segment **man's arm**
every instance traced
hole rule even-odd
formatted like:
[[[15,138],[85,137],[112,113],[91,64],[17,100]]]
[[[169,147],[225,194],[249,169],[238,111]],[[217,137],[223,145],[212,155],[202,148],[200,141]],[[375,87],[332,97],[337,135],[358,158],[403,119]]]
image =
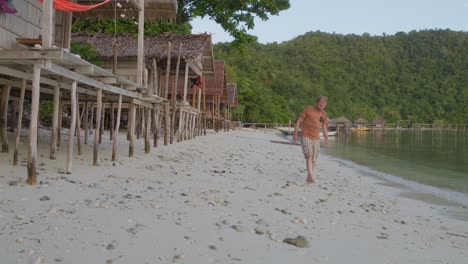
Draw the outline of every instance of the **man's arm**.
[[[293,139],[294,143],[297,139],[298,135],[298,131],[301,123],[303,122],[304,118],[302,114],[301,114],[297,120],[295,125]]]
[[[327,127],[327,123],[328,123],[326,119],[325,123],[324,121],[322,125],[322,130],[323,136],[325,140],[325,145],[328,146],[328,138]]]

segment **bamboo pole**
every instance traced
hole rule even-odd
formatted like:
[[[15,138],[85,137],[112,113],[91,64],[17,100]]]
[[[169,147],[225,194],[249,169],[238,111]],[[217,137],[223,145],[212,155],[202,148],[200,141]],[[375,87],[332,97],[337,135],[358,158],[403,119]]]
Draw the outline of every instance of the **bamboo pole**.
[[[150,131],[151,125],[150,127],[151,119],[151,109],[147,108],[149,109],[144,109],[146,110],[146,114],[145,139],[145,152],[146,154],[150,152]]]
[[[155,149],[158,145],[159,129],[159,122],[160,124],[159,118],[160,112],[160,108],[159,104],[154,104],[153,109],[153,128],[154,144],[153,144]]]
[[[173,144],[174,140],[175,130],[175,126],[176,112],[177,114],[176,107],[176,100],[178,88],[178,82],[180,63],[182,47],[182,43],[180,43],[179,46],[178,57],[177,59],[175,80],[172,91],[172,96],[171,100],[172,106],[171,129],[170,140],[170,144]]]
[[[170,73],[171,59],[171,54],[172,46],[171,42],[168,42],[167,51],[167,66],[166,70],[165,87],[164,98],[168,99],[168,91],[169,77]]]
[[[14,152],[13,157],[13,166],[17,166],[18,160],[18,154],[20,142],[20,138],[22,126],[23,106],[25,94],[26,84],[27,84],[26,79],[22,79],[21,89],[19,103],[19,110],[17,124],[17,128],[16,135]]]
[[[62,138],[61,132],[62,128],[63,112],[63,106],[61,98],[59,101],[58,124],[57,141],[57,147],[60,147],[62,142],[61,138]]]
[[[97,92],[97,100],[96,105],[97,103],[96,116],[96,123],[94,133],[94,137],[93,166],[97,166],[98,164],[98,158],[99,142],[100,128],[102,109],[102,89],[98,89]]]
[[[77,82],[73,80],[72,84],[71,95],[71,120],[69,132],[68,145],[67,162],[67,166],[66,170],[67,174],[71,174],[72,173],[72,169],[73,149],[74,137],[76,122],[76,115],[77,113],[76,108],[77,110],[76,94]]]
[[[134,143],[135,133],[136,113],[136,105],[132,102],[130,105],[129,114],[131,118],[131,121],[128,126],[130,128],[128,129],[129,135],[129,157],[133,157],[134,153]]]
[[[113,103],[111,103],[111,111],[110,115],[111,113],[110,120],[110,133],[109,131],[110,137],[111,142],[113,139],[113,134],[115,126],[115,104]]]
[[[83,112],[80,116],[80,110],[79,95],[80,94],[76,93],[76,111],[78,116],[77,119],[76,123],[76,127],[77,143],[78,155],[82,155],[81,136],[81,119],[83,115]],[[83,109],[84,111],[84,108]]]
[[[89,102],[85,101],[84,106],[84,140],[84,144],[88,144],[89,125],[89,114],[88,103]]]
[[[7,131],[7,126],[8,104],[11,87],[11,83],[7,83],[3,88],[2,95],[0,102],[0,139],[2,143],[2,152],[7,153],[8,153],[9,149]]]
[[[165,103],[164,105],[165,109],[164,118],[164,145],[168,145],[168,138],[169,120],[169,103]]]
[[[40,85],[41,65],[44,61],[40,60],[34,64],[33,69],[32,91],[31,106],[31,114],[29,132],[28,157],[28,166],[27,164],[28,172],[28,176],[27,183],[31,185],[37,185],[37,136],[38,114],[39,110],[40,90]]]
[[[50,159],[55,160],[56,158],[57,145],[58,137],[59,110],[60,100],[60,88],[61,87],[58,86],[54,87],[53,105],[52,120],[52,124],[50,152]]]
[[[180,107],[179,112],[179,120],[178,129],[177,138],[177,142],[180,142],[181,140],[181,135],[182,123],[183,107]]]
[[[117,140],[119,132],[120,124],[121,113],[122,101],[122,94],[120,94],[119,97],[117,112],[117,116],[116,120],[115,131],[113,137],[112,159],[113,162],[114,160],[115,162],[116,158]]]
[[[100,118],[99,135],[99,144],[102,144],[102,136],[104,132],[105,120],[105,113],[106,105],[102,103],[101,104],[102,109],[101,112]]]
[[[188,82],[189,66],[188,60],[186,60],[185,71],[184,82],[183,99],[183,104],[185,107],[187,100],[187,92]]]

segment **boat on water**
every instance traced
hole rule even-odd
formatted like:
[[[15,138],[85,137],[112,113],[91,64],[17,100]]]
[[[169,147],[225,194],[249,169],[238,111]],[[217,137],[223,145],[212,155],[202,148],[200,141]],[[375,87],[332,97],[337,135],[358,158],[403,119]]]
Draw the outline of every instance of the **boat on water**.
[[[294,134],[294,128],[290,127],[280,127],[276,128],[285,136],[292,135]],[[336,136],[334,135],[338,132],[336,131],[327,131],[327,135],[330,137],[331,136]],[[323,137],[323,133],[321,131],[320,133],[320,137]],[[298,134],[301,135],[301,130],[300,131],[299,129]]]
[[[362,125],[359,125],[349,128],[350,131],[370,131],[371,129]]]
[[[282,134],[286,136],[289,135],[293,135],[294,133],[294,127],[277,127],[277,128]],[[301,130],[298,131],[299,135],[301,134]]]

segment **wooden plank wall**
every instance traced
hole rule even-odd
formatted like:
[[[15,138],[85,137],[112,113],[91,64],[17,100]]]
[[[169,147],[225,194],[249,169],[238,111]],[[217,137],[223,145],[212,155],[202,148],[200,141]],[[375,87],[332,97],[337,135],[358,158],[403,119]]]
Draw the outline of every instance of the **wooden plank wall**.
[[[24,0],[22,1],[14,1],[12,2],[14,6],[19,12],[12,14],[0,13],[0,48],[9,49],[15,48],[16,44],[16,38],[38,38],[41,33],[41,27],[42,5],[38,0]]]

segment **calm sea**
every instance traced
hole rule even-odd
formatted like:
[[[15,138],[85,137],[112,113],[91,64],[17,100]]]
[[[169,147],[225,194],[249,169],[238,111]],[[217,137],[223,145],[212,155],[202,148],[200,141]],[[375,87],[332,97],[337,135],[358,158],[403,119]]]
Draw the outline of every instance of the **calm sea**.
[[[371,172],[392,181],[400,183],[412,188],[431,193],[446,199],[468,205],[468,131],[377,131],[369,132],[350,132],[338,136],[331,140],[329,148],[321,148],[324,152],[330,155],[359,165]]]

